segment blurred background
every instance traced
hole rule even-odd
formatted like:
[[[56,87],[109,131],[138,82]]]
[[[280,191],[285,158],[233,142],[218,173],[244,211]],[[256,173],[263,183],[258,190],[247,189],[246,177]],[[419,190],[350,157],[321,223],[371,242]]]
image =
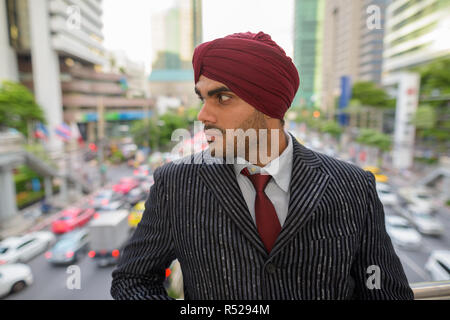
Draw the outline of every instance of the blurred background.
[[[173,130],[183,128],[192,132],[192,139],[183,143],[183,154],[207,149],[203,134],[193,129],[201,104],[194,92],[194,77],[191,63],[193,50],[200,43],[237,32],[269,33],[293,60],[300,74],[301,85],[293,104],[286,116],[286,129],[309,148],[352,163],[375,173],[379,198],[384,206],[387,230],[411,284],[450,279],[450,36],[450,0],[438,0],[202,0],[149,1],[145,0],[0,0],[0,297],[7,299],[110,299],[111,273],[125,243],[139,223],[153,178],[152,173],[157,167],[180,157],[180,153],[171,152],[176,144],[171,138]],[[166,288],[171,296],[183,299],[181,270],[175,260],[166,273]]]

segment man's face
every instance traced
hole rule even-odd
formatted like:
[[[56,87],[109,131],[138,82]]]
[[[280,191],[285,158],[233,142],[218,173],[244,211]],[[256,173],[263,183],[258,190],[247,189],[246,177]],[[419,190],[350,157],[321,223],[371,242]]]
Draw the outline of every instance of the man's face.
[[[267,128],[264,116],[249,104],[240,98],[234,93],[224,84],[201,75],[195,87],[195,91],[204,104],[198,115],[198,120],[202,122],[205,126],[205,131],[210,147],[211,155],[226,158],[227,151],[233,150],[234,156],[238,155],[243,156],[243,152],[248,155],[249,144],[257,144],[257,142],[251,139],[239,139],[234,135],[227,135],[226,129],[241,129],[245,132],[249,129],[255,129],[256,133],[261,129]],[[238,143],[240,141],[246,141],[246,144]]]

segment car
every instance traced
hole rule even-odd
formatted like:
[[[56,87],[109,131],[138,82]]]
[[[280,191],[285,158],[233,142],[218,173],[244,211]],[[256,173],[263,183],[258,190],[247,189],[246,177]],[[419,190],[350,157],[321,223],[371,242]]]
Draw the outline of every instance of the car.
[[[132,189],[125,197],[125,200],[123,200],[132,206],[143,200],[145,200],[148,194],[144,189],[140,188],[134,188],[136,189]]]
[[[414,228],[405,218],[397,216],[386,215],[385,219],[386,223],[386,228],[387,232],[391,239],[394,244],[404,248],[411,249],[416,249],[420,247],[422,240],[422,236]]]
[[[45,253],[45,257],[50,264],[54,265],[67,264],[71,264],[76,262],[80,259],[82,255],[87,254],[89,247],[89,234],[87,228],[82,228],[65,234],[58,240],[50,250]]]
[[[141,182],[140,187],[148,194],[152,185],[154,184],[154,180],[153,175],[149,175],[145,180]]]
[[[136,228],[140,221],[141,221],[143,213],[145,209],[145,201],[140,201],[134,206],[130,213],[128,217],[128,222],[130,227],[132,228]]]
[[[384,206],[391,206],[393,207],[398,205],[399,203],[397,195],[393,192],[392,188],[387,184],[379,182],[376,182],[376,189],[378,196],[380,200]]]
[[[151,169],[149,165],[140,165],[138,168],[133,171],[133,176],[140,180],[145,180],[149,175],[151,171]]]
[[[108,210],[112,207],[116,207],[122,205],[122,201],[123,195],[116,193],[112,190],[108,189],[104,189],[95,194],[93,198],[89,200],[89,205],[94,209],[98,211],[99,210]]]
[[[436,212],[436,203],[431,194],[431,192],[428,188],[424,187],[404,187],[399,189],[399,194],[406,202],[420,210],[425,213],[429,213],[430,214]]]
[[[56,238],[52,232],[44,231],[38,231],[36,232],[30,233],[20,237],[13,237],[7,238],[0,243],[0,265],[15,263],[20,263],[28,261],[47,250],[56,240]]]
[[[119,180],[118,184],[113,185],[112,190],[117,193],[123,195],[127,194],[128,193],[133,189],[138,187],[139,186],[139,182],[135,178],[127,177]]]
[[[389,179],[387,176],[381,173],[381,169],[377,167],[373,166],[367,166],[363,168],[366,171],[368,171],[374,174],[375,180],[378,183],[387,183]]]
[[[425,269],[429,272],[431,276],[433,281],[450,280],[450,250],[437,250],[432,252],[430,256],[425,265]]]
[[[412,205],[407,205],[405,210],[402,211],[405,216],[417,229],[421,233],[427,235],[436,236],[440,236],[444,233],[444,229],[441,222],[437,218],[430,214],[420,210]]]
[[[33,277],[32,272],[30,267],[24,264],[9,264],[5,265],[0,265],[0,297],[4,297],[10,294],[18,292],[22,290],[27,286],[32,285],[33,281]]]
[[[68,232],[80,227],[84,226],[93,216],[95,214],[95,210],[92,208],[78,208],[72,207],[74,208],[69,208],[64,210],[51,224],[52,232],[56,234],[60,234]]]

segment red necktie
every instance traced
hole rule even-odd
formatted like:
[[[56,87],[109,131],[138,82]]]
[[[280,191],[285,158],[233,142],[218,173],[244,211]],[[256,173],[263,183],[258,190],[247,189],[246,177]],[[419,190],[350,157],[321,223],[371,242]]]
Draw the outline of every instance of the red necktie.
[[[251,175],[246,167],[240,172],[248,177],[252,183],[256,191],[255,206],[255,214],[257,229],[264,244],[269,254],[281,230],[281,226],[275,209],[272,203],[265,193],[264,190],[272,176],[268,175],[255,174]]]

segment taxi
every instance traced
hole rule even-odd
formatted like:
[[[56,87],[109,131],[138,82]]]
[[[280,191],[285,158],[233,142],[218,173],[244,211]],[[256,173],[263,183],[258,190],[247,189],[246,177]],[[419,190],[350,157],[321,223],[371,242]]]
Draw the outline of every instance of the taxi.
[[[141,221],[143,213],[145,209],[145,201],[140,201],[133,207],[128,217],[128,222],[130,227],[132,228],[136,228],[140,221]]]

